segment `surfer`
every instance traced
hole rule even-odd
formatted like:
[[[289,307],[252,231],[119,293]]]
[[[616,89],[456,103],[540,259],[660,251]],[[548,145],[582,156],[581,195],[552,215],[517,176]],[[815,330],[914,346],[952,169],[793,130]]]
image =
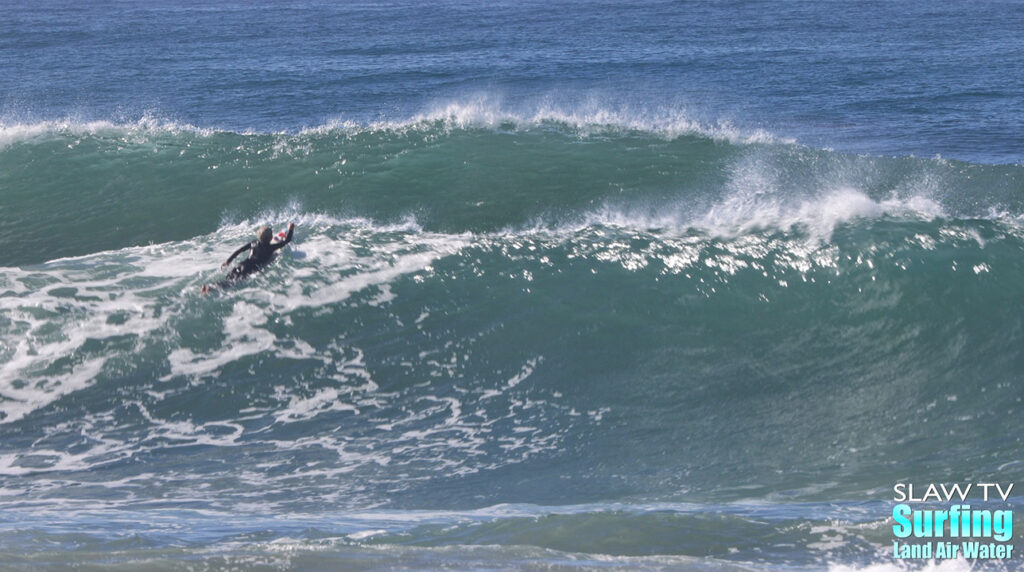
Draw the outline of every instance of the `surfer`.
[[[231,264],[234,259],[244,252],[249,251],[249,257],[229,272],[226,279],[217,284],[222,287],[235,283],[260,270],[273,259],[274,253],[292,240],[294,228],[294,223],[289,223],[287,235],[278,242],[272,244],[273,232],[270,226],[260,227],[257,232],[257,239],[239,248],[220,266],[224,268]],[[206,295],[210,290],[210,285],[204,285],[201,292]]]

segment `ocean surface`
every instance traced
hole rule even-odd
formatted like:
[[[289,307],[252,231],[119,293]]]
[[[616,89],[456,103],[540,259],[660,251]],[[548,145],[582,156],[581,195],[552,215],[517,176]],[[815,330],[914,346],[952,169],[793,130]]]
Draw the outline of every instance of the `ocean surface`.
[[[965,570],[1021,568],[1024,541],[1010,560],[900,561],[892,556],[895,483],[1017,483],[1004,507],[1024,509],[1024,8],[1021,2],[557,1],[206,2],[3,0],[0,8],[0,570],[175,570]],[[281,229],[295,222],[295,239],[263,273],[235,286],[200,295],[200,286],[224,279],[220,264],[264,223]]]

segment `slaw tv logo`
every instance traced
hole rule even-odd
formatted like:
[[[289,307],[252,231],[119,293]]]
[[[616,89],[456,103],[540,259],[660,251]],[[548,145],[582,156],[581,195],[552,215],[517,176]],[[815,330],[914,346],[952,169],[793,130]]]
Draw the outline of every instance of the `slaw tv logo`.
[[[988,508],[992,505],[1007,505],[1014,485],[997,483],[915,485],[910,483],[897,483],[893,488],[895,504],[892,511],[893,525],[893,557],[897,559],[1008,559],[1013,557],[1013,513],[1012,509]],[[980,502],[985,503],[985,507],[973,506]]]

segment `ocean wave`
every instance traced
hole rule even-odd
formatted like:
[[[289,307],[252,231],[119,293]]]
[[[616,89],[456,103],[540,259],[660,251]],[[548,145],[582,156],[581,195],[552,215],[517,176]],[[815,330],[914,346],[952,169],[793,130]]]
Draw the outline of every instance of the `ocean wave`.
[[[45,547],[65,542],[44,524],[59,510],[62,524],[77,531],[99,513],[108,523],[155,521],[135,515],[174,511],[169,523],[191,539],[213,539],[205,554],[239,562],[287,550],[299,562],[380,551],[420,563],[497,544],[585,563],[598,556],[612,567],[780,567],[884,566],[890,534],[879,498],[895,478],[889,459],[899,459],[899,478],[932,476],[954,454],[983,478],[1012,480],[1019,467],[1005,461],[1014,447],[1021,320],[1012,293],[1024,288],[1018,257],[1024,236],[1012,222],[931,216],[931,204],[878,200],[854,191],[801,207],[733,234],[604,212],[578,226],[554,224],[480,232],[439,233],[413,216],[393,221],[309,211],[299,202],[223,219],[215,231],[184,240],[113,249],[0,272],[0,504],[17,529]],[[297,222],[296,239],[264,273],[233,289],[202,297],[198,287],[220,279],[219,263],[262,223]],[[123,532],[113,528],[75,538],[76,558],[87,547],[103,547]],[[144,557],[159,558],[169,531],[159,522],[135,533],[156,547]],[[829,214],[827,240],[800,229]],[[536,505],[502,505],[510,498],[529,498]],[[275,526],[261,527],[267,513],[278,515]]]
[[[683,112],[536,105],[525,110],[486,99],[444,103],[411,118],[370,124],[338,120],[294,133],[240,133],[203,128],[148,117],[126,123],[61,121],[0,126],[0,165],[8,174],[8,213],[13,223],[0,230],[0,238],[14,245],[16,265],[153,242],[160,243],[210,233],[223,221],[255,220],[266,212],[300,211],[342,218],[365,218],[387,226],[414,219],[419,227],[444,234],[475,233],[540,226],[550,228],[606,222],[641,228],[665,228],[732,236],[769,229],[802,232],[826,243],[837,227],[857,221],[884,218],[1017,221],[1024,213],[1020,190],[1024,172],[1020,167],[976,165],[939,159],[869,157],[843,154],[693,121]]]
[[[559,104],[549,100],[530,105],[507,105],[499,98],[487,94],[478,97],[438,103],[428,110],[414,115],[410,120],[384,124],[391,129],[400,129],[412,126],[429,126],[440,125],[448,129],[484,128],[511,131],[537,128],[549,125],[561,127],[580,137],[611,135],[624,132],[641,132],[668,139],[684,136],[701,136],[737,144],[788,142],[795,141],[779,138],[761,129],[746,131],[727,121],[705,122],[694,119],[685,109],[657,107],[636,107],[628,105],[608,105],[593,99],[582,104],[569,105]]]
[[[320,124],[290,130],[228,129],[211,125],[201,126],[153,114],[146,114],[134,119],[90,119],[71,117],[33,121],[25,121],[11,117],[0,119],[0,150],[13,143],[35,139],[45,135],[83,136],[88,135],[119,135],[139,138],[146,135],[171,135],[187,133],[205,137],[214,135],[271,136],[290,138],[321,137],[335,135],[355,136],[362,133],[439,131],[448,132],[472,129],[485,129],[500,132],[513,132],[547,127],[560,129],[579,137],[611,135],[626,132],[644,133],[664,139],[672,139],[683,136],[699,136],[734,144],[795,143],[794,140],[778,137],[763,129],[744,130],[728,120],[710,121],[694,119],[686,110],[674,107],[609,104],[593,100],[580,104],[558,104],[545,97],[532,104],[506,104],[501,97],[488,94],[439,102],[403,118],[365,120],[337,117],[329,119]]]

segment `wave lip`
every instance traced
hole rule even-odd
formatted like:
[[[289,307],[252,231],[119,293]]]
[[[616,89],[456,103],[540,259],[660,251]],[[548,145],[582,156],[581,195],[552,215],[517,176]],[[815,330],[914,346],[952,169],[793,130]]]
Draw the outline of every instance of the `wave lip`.
[[[606,135],[621,132],[646,133],[665,139],[694,135],[734,144],[796,143],[793,139],[782,138],[762,128],[746,129],[729,120],[703,120],[694,118],[684,107],[621,104],[593,98],[580,102],[557,103],[557,98],[542,98],[516,104],[508,103],[501,97],[489,93],[437,102],[419,111],[395,118],[361,119],[343,116],[330,118],[321,123],[290,129],[267,130],[254,127],[226,129],[212,125],[202,126],[148,113],[135,119],[87,119],[70,116],[34,121],[24,121],[13,118],[0,119],[0,149],[12,143],[35,138],[45,134],[90,135],[105,133],[191,133],[207,137],[219,133],[254,136],[273,135],[292,137],[322,136],[334,133],[349,134],[439,129],[446,131],[484,129],[506,132],[557,126],[581,137]]]
[[[581,105],[564,106],[547,100],[531,105],[508,106],[498,98],[482,95],[477,97],[437,103],[433,107],[410,118],[390,125],[393,129],[414,125],[430,125],[441,124],[450,129],[482,128],[508,130],[530,129],[551,125],[565,126],[580,137],[604,135],[624,131],[648,133],[667,139],[688,135],[697,135],[737,144],[789,142],[794,140],[781,139],[762,129],[744,130],[727,121],[708,123],[693,119],[685,109],[656,107],[635,107],[627,105],[608,105],[593,99]]]
[[[765,229],[793,230],[803,229],[814,239],[828,242],[837,226],[860,219],[873,219],[885,216],[931,220],[945,215],[941,206],[929,198],[916,196],[908,199],[893,198],[881,200],[873,199],[863,192],[852,188],[841,188],[810,199],[799,198],[786,200],[763,196],[742,194],[730,196],[691,222],[696,227],[718,236],[735,236]]]
[[[121,120],[101,119],[87,120],[68,117],[57,119],[32,122],[23,122],[0,120],[0,151],[13,144],[40,138],[49,135],[61,135],[67,137],[100,136],[126,136],[134,139],[150,134],[160,134],[175,135],[183,133],[189,133],[201,136],[210,136],[218,131],[212,128],[205,128],[152,115],[146,115],[134,120]]]

